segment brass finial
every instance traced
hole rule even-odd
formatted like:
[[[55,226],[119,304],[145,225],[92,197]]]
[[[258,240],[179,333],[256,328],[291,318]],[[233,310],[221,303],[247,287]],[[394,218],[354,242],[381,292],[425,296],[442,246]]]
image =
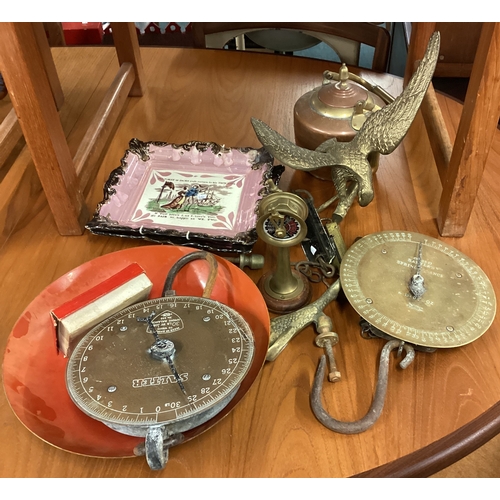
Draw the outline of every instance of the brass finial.
[[[346,89],[348,86],[346,82],[349,78],[349,72],[347,67],[345,63],[342,63],[342,65],[339,71],[340,87],[342,89]]]

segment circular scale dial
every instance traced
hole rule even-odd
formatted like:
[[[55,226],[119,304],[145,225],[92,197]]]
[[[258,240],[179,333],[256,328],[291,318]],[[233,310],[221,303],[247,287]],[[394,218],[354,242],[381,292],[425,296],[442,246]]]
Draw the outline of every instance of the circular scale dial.
[[[423,346],[437,348],[461,346],[474,341],[488,329],[495,317],[496,301],[492,285],[483,271],[468,257],[456,249],[437,239],[416,233],[399,231],[386,231],[363,237],[352,245],[343,258],[340,271],[341,284],[348,300],[361,317],[378,329],[395,338]]]
[[[67,369],[67,385],[70,396],[77,406],[90,416],[125,434],[143,436],[150,426],[165,425],[170,432],[183,432],[205,422],[228,404],[250,368],[254,354],[253,335],[245,320],[232,309],[212,299],[173,295],[135,304],[115,314],[90,331],[77,346],[70,358]]]

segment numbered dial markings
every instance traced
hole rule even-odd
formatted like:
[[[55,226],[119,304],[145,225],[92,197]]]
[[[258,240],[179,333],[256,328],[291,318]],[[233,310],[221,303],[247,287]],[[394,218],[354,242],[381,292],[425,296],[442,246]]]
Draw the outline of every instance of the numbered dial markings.
[[[349,302],[363,318],[380,330],[399,339],[427,347],[454,347],[467,344],[481,336],[489,327],[494,319],[496,308],[496,298],[491,284],[484,272],[468,257],[454,248],[436,239],[417,233],[398,231],[386,231],[366,236],[352,245],[343,257],[340,272],[342,287]],[[412,279],[419,276],[425,284],[420,293],[412,292]]]
[[[173,296],[150,300],[127,308],[107,319],[88,333],[77,346],[70,358],[67,369],[67,385],[70,396],[77,406],[90,416],[106,423],[133,427],[155,424],[168,424],[185,420],[202,413],[213,411],[226,399],[230,399],[250,368],[254,354],[254,344],[251,330],[243,318],[229,307],[209,299],[193,297],[177,297]],[[150,324],[143,319],[153,314],[152,324],[159,340],[173,343],[166,359],[156,359],[150,354],[156,338]]]

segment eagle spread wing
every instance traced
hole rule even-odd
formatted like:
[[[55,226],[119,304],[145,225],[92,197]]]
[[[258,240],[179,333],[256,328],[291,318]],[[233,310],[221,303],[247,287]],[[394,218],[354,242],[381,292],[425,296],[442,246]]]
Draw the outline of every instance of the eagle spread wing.
[[[296,145],[275,131],[262,121],[255,118],[251,118],[251,122],[255,132],[259,140],[265,147],[267,151],[279,161],[293,169],[310,171],[315,170],[321,167],[332,166],[332,157],[323,153],[309,150]]]
[[[366,121],[351,143],[353,147],[366,154],[375,151],[385,155],[392,153],[405,136],[420,106],[433,75],[439,52],[440,42],[440,32],[435,32],[431,37],[424,57],[403,93],[390,104],[372,114]]]

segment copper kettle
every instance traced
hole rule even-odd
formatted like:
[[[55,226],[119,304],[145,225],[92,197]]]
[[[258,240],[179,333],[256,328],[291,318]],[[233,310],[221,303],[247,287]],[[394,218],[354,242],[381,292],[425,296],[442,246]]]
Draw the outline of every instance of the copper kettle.
[[[294,107],[294,118],[295,140],[297,145],[314,151],[321,143],[331,138],[346,142],[352,140],[370,114],[376,111],[394,100],[385,90],[368,82],[355,74],[349,72],[345,64],[342,65],[338,73],[330,71],[324,71],[322,85],[308,92],[298,99]],[[379,153],[374,153],[368,158],[374,170],[378,167]],[[321,169],[314,172],[318,177],[331,179],[329,169],[322,173]]]

